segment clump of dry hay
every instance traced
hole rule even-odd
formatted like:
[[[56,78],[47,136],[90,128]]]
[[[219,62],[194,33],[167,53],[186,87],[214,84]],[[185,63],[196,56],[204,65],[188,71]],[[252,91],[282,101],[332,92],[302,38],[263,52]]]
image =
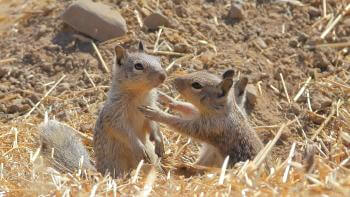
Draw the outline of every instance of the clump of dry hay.
[[[206,195],[210,196],[218,194],[227,195],[294,195],[296,191],[299,195],[322,194],[345,196],[350,192],[350,183],[349,156],[348,147],[350,143],[350,136],[348,132],[350,120],[349,103],[340,104],[336,100],[329,119],[325,118],[320,130],[315,130],[319,134],[313,139],[309,138],[303,142],[294,142],[288,158],[284,161],[277,158],[274,163],[269,173],[262,164],[263,158],[274,145],[276,140],[272,140],[254,160],[240,164],[232,169],[206,169],[204,175],[195,175],[186,179],[178,168],[185,161],[188,168],[200,170],[190,164],[197,155],[196,147],[189,145],[189,141],[165,128],[166,142],[166,157],[163,163],[166,173],[162,174],[156,172],[145,165],[140,165],[141,169],[138,173],[133,172],[129,177],[113,180],[108,176],[104,177],[98,174],[92,174],[88,172],[78,172],[74,174],[60,174],[44,165],[38,151],[38,141],[37,126],[42,119],[30,117],[26,120],[17,119],[9,123],[0,123],[0,188],[1,192],[19,195],[55,194],[64,195],[69,193],[74,196],[78,194],[114,195],[118,194],[147,196],[149,194],[158,196],[171,195]],[[314,87],[330,89],[340,89],[346,93],[350,88],[341,81],[335,82],[335,79],[321,79],[312,83]],[[94,116],[74,114],[70,122],[82,125],[96,121]],[[300,159],[296,153],[311,145],[316,143],[315,150],[307,152],[305,159]],[[282,125],[276,135],[277,140],[286,126],[297,123],[296,119]],[[337,123],[337,127],[327,127],[327,122]],[[330,149],[321,147],[323,143],[332,144]],[[99,92],[103,90],[96,88]]]

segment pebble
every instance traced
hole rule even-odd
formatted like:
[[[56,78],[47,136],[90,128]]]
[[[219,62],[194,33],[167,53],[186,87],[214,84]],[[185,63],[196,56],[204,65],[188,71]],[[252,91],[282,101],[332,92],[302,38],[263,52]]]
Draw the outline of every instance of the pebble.
[[[0,92],[3,92],[4,93],[9,91],[9,87],[6,85],[0,84]]]
[[[332,100],[327,97],[324,96],[319,94],[315,94],[317,95],[313,95],[311,101],[311,105],[312,109],[317,111],[322,110],[324,110],[332,105]]]
[[[4,68],[0,68],[0,78],[4,77],[8,72],[8,69]]]
[[[170,24],[170,23],[167,17],[161,14],[157,13],[153,13],[145,18],[143,22],[144,22],[144,26],[148,28],[150,30],[155,30],[160,26],[169,26]]]
[[[7,113],[13,114],[18,112],[22,112],[27,110],[31,107],[27,104],[22,104],[26,101],[23,99],[17,99],[8,107],[7,108]]]
[[[256,41],[260,48],[265,49],[267,48],[267,45],[265,41],[259,37],[256,39]]]
[[[318,9],[314,7],[310,6],[308,12],[309,16],[312,18],[318,17],[321,16],[321,11]]]
[[[57,92],[61,93],[61,92],[65,91],[70,90],[70,84],[68,83],[63,83],[59,84],[57,88]]]
[[[109,6],[99,2],[96,3],[89,0],[78,0],[70,5],[64,12],[62,16],[63,21],[78,31],[94,38],[100,41],[105,41],[113,38],[122,36],[126,34],[127,30],[127,26],[124,18],[120,15],[118,11],[114,10]]]
[[[242,6],[242,2],[240,1],[233,1],[231,5],[231,8],[229,12],[229,17],[233,19],[242,20],[244,17],[244,11]]]

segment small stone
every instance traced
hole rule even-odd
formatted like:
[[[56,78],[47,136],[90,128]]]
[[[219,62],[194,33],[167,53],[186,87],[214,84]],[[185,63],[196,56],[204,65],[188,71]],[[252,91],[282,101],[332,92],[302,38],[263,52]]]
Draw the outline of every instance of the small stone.
[[[126,34],[127,30],[127,26],[124,18],[120,15],[118,11],[114,10],[109,6],[99,2],[96,3],[89,0],[78,0],[70,5],[64,12],[62,16],[63,21],[74,28],[74,29],[100,41],[105,41],[113,38],[122,36]]]
[[[298,32],[298,42],[306,43],[309,37],[308,35],[302,32]]]
[[[39,102],[40,99],[38,95],[34,94],[32,94],[29,98],[32,102],[32,103],[36,104],[35,103]]]
[[[0,68],[0,79],[5,76],[8,72],[8,69],[4,68]]]
[[[8,92],[9,88],[7,85],[0,84],[0,92],[4,92],[2,93]]]
[[[314,64],[315,67],[320,69],[322,71],[320,72],[328,71],[328,67],[330,64],[329,60],[327,58],[323,53],[317,52],[316,52],[313,58],[314,60],[313,64]]]
[[[5,104],[0,104],[0,112],[6,113],[7,112],[7,108],[6,108]]]
[[[160,26],[169,26],[170,24],[170,23],[167,17],[161,14],[157,13],[154,13],[148,16],[144,19],[144,26],[145,26],[150,30],[155,30]]]
[[[70,90],[70,84],[68,83],[63,83],[59,84],[59,86],[57,87],[57,91],[60,93],[67,90]]]
[[[181,5],[177,5],[175,8],[175,13],[176,11],[177,16],[184,18],[184,17],[188,17],[188,13],[185,7]]]
[[[265,41],[259,37],[256,39],[256,41],[260,48],[265,49],[267,48],[267,45]]]
[[[310,6],[308,12],[309,16],[312,18],[318,17],[321,16],[321,11],[318,9],[314,7]]]
[[[250,105],[255,106],[256,102],[257,102],[257,98],[258,94],[257,90],[255,86],[251,84],[248,84],[246,87],[246,93],[247,101]]]
[[[292,39],[289,43],[289,46],[295,48],[298,46],[298,41],[293,39],[293,41]]]
[[[22,103],[22,99],[16,99],[7,109],[7,113],[13,114],[19,112],[20,112],[23,107]]]
[[[315,94],[317,95],[313,95],[311,101],[311,106],[313,110],[317,111],[324,110],[332,105],[332,100],[327,97],[324,96],[320,94]]]
[[[242,20],[244,17],[244,11],[242,6],[242,2],[240,1],[233,1],[231,5],[231,8],[229,12],[229,17],[233,19],[240,20]]]
[[[301,110],[300,106],[296,103],[292,103],[290,107],[289,111],[297,116],[300,114]]]
[[[190,46],[184,43],[178,43],[174,45],[174,51],[177,52],[182,53],[186,53],[191,52],[191,49],[189,48]]]
[[[52,72],[53,70],[52,65],[51,64],[47,62],[43,62],[40,66],[42,69],[44,71],[48,73]]]

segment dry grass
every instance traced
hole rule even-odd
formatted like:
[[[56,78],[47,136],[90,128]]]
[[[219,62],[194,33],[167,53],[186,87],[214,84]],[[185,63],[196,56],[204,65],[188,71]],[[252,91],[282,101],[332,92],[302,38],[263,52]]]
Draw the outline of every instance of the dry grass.
[[[51,103],[60,102],[68,113],[71,126],[78,129],[79,125],[90,125],[96,121],[96,115],[87,113],[79,113],[69,100],[75,96],[84,96],[87,92],[104,95],[105,86],[99,86],[93,82],[86,70],[83,70],[94,88],[72,92],[65,92],[57,96],[47,96],[55,88],[55,83],[49,85],[50,89],[27,116],[17,118],[9,122],[0,121],[0,197],[4,193],[14,196],[33,196],[44,194],[63,196],[197,196],[307,196],[311,195],[350,196],[350,157],[349,153],[350,139],[350,107],[349,100],[340,100],[350,94],[349,77],[338,77],[338,73],[313,79],[309,78],[304,78],[305,84],[296,95],[287,91],[284,75],[280,74],[283,84],[284,96],[278,89],[271,85],[274,89],[291,103],[302,105],[304,101],[296,103],[306,89],[315,89],[333,96],[333,105],[324,110],[330,112],[325,117],[311,111],[311,105],[307,110],[311,118],[317,118],[321,120],[321,124],[309,135],[304,134],[302,140],[294,141],[290,149],[288,159],[273,158],[270,171],[265,168],[264,159],[275,146],[277,140],[289,126],[302,127],[298,118],[287,120],[280,125],[268,125],[257,129],[266,129],[276,134],[256,158],[252,161],[237,164],[233,169],[221,169],[207,168],[191,165],[199,153],[197,144],[184,137],[180,136],[162,125],[166,139],[165,144],[166,155],[162,163],[166,173],[158,173],[150,166],[142,162],[130,175],[123,178],[117,179],[90,172],[78,172],[74,174],[61,174],[45,165],[38,151],[39,143],[37,125],[44,119],[40,114],[45,107]],[[167,66],[168,70],[186,60],[195,56],[195,54],[186,54],[169,51],[162,51],[158,50],[161,41],[162,31],[177,31],[164,28],[157,32],[153,53],[160,55],[177,57]],[[206,45],[209,49],[217,53],[216,46],[209,41],[205,41],[205,36],[196,31],[196,36],[182,39]],[[89,112],[97,111],[98,105],[88,105]],[[91,131],[83,134],[87,140],[92,138]],[[204,174],[199,174],[188,177],[184,176],[194,172],[204,172]],[[136,9],[128,11],[136,14],[139,19],[139,13]],[[259,92],[269,92],[263,87],[259,87]],[[91,142],[86,140],[87,147],[91,150]],[[349,71],[341,70],[343,74],[349,76]],[[326,32],[331,31],[334,26],[330,25]],[[0,62],[12,61],[11,57]],[[328,19],[322,18],[324,24]],[[104,62],[99,54],[100,61]],[[104,67],[107,72],[108,68]]]
[[[153,196],[176,196],[181,195],[185,196],[200,195],[208,196],[219,195],[227,196],[231,195],[264,196],[287,196],[296,195],[325,194],[336,196],[347,196],[350,192],[350,176],[348,147],[350,143],[350,138],[348,133],[350,121],[349,106],[347,102],[339,106],[334,103],[329,117],[325,119],[319,130],[315,131],[316,136],[312,142],[312,138],[305,139],[305,142],[294,142],[294,148],[285,162],[277,159],[273,162],[273,169],[269,172],[261,165],[262,157],[268,154],[268,150],[275,144],[270,142],[256,159],[239,165],[232,169],[226,169],[222,177],[219,169],[206,169],[205,175],[195,175],[189,178],[182,177],[180,168],[184,162],[191,170],[198,168],[190,164],[196,156],[198,152],[193,144],[189,145],[184,137],[181,137],[164,127],[166,138],[166,157],[163,163],[166,173],[162,174],[149,169],[147,165],[140,165],[140,170],[136,176],[131,172],[131,178],[126,178],[114,180],[107,176],[95,175],[87,176],[83,172],[81,177],[76,174],[60,174],[45,166],[42,162],[42,158],[35,153],[38,147],[37,126],[42,119],[30,116],[25,120],[19,118],[9,123],[0,123],[0,190],[11,195],[37,195],[43,193],[61,195],[65,195],[69,193],[74,196],[78,194],[89,195],[113,195],[117,194],[146,196],[149,194]],[[321,78],[309,85],[322,89],[348,91],[347,86],[343,81],[332,83],[328,80],[335,81],[334,76],[327,79]],[[71,121],[79,125],[95,121],[95,116],[81,115],[72,112]],[[314,142],[318,148],[314,155],[308,156],[314,159],[300,160],[300,152]],[[325,152],[321,150],[324,143],[331,144],[330,149]],[[276,135],[277,139],[286,127],[284,123]],[[72,93],[61,95],[61,99],[67,99]],[[305,171],[306,166],[314,166],[312,170]],[[103,89],[95,89],[102,94]],[[50,102],[49,96],[45,101]],[[328,127],[328,124],[337,125]],[[294,150],[297,144],[298,151]],[[296,124],[295,121],[288,124]],[[71,106],[67,105],[67,110]]]

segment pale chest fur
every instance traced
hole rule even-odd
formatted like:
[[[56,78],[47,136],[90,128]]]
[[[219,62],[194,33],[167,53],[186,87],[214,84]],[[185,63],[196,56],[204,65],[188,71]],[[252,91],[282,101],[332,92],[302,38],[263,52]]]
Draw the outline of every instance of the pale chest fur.
[[[148,93],[143,95],[138,95],[118,97],[109,99],[108,103],[105,107],[110,115],[108,120],[111,125],[117,125],[111,128],[126,128],[130,129],[130,131],[134,132],[143,143],[148,139],[148,134],[146,129],[145,131],[145,125],[148,120],[144,116],[138,109],[139,106],[145,105],[150,106],[154,106],[157,98],[157,94],[155,90],[153,90]]]

